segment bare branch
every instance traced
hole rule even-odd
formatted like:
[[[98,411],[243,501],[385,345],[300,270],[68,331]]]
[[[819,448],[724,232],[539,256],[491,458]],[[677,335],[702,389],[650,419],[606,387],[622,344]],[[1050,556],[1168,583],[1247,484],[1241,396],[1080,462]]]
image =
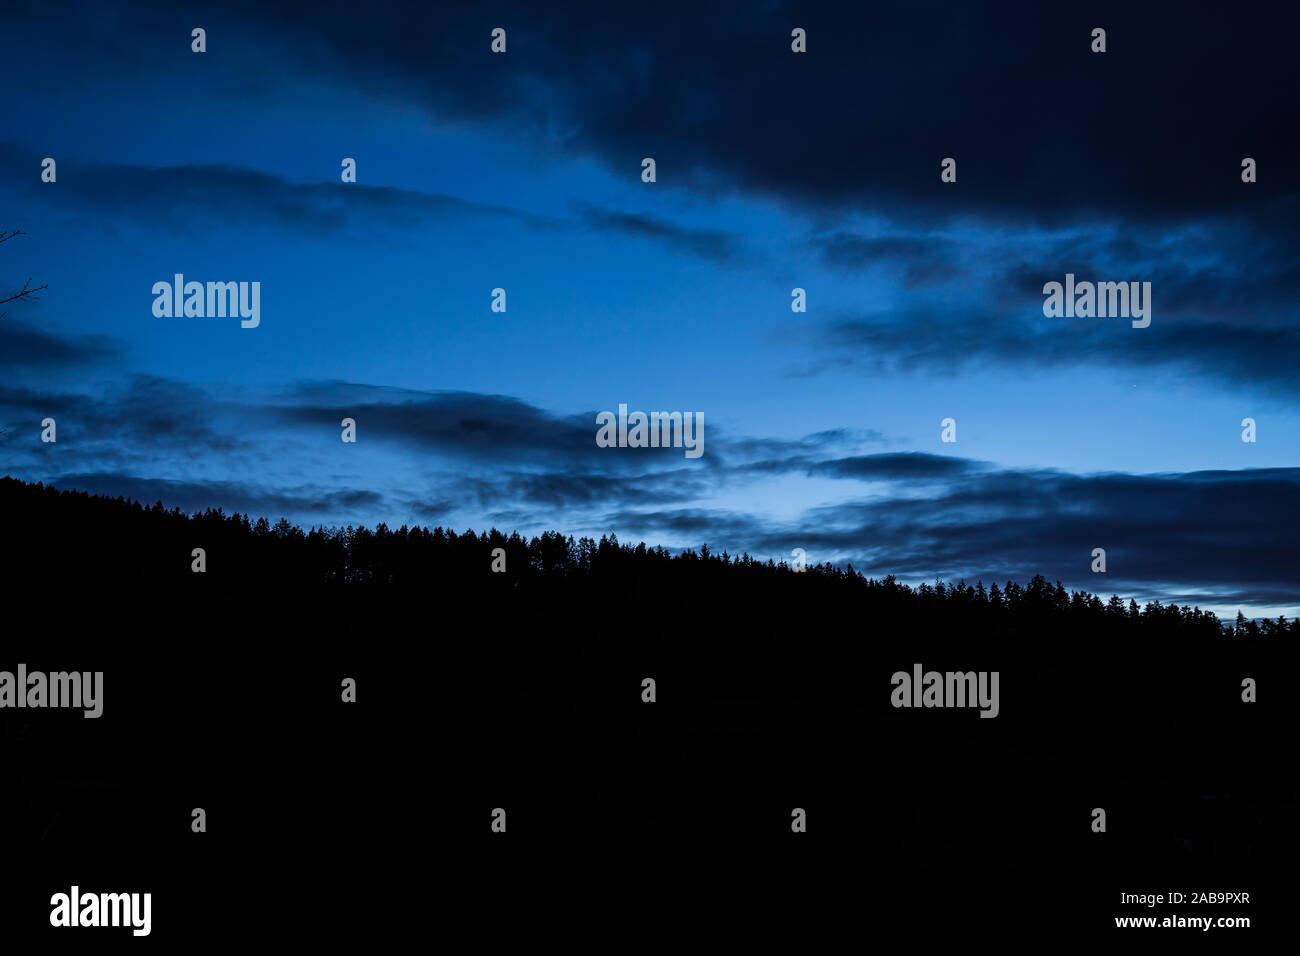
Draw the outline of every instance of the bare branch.
[[[34,294],[47,288],[47,283],[39,287],[30,288],[30,282],[33,280],[29,277],[24,284],[23,288],[17,293],[6,298],[0,298],[0,304],[2,304],[24,298],[29,298],[37,301],[40,297]]]
[[[0,304],[21,300],[36,301],[40,298],[36,293],[47,288],[46,284],[35,288],[31,287],[32,278],[30,276],[18,292],[5,298],[0,298]],[[26,234],[19,230],[4,231],[0,229],[0,244],[18,236]],[[0,318],[4,318],[5,312],[0,312]]]

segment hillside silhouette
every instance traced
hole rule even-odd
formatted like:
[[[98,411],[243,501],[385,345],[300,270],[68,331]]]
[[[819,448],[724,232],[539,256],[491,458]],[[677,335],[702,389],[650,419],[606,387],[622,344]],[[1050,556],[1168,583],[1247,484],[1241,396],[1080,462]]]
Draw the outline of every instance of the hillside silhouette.
[[[821,564],[796,572],[785,564],[710,551],[707,545],[675,554],[662,547],[620,543],[614,534],[596,539],[546,532],[528,539],[499,531],[458,533],[441,527],[298,527],[282,517],[277,523],[215,508],[192,514],[164,507],[2,478],[0,500],[11,538],[4,554],[11,574],[21,576],[71,560],[78,542],[112,542],[113,560],[95,563],[93,583],[136,579],[157,582],[192,581],[191,549],[203,547],[207,558],[206,580],[238,580],[252,587],[271,582],[279,588],[363,585],[426,589],[435,580],[475,593],[526,601],[537,592],[571,594],[624,587],[660,606],[681,602],[683,593],[705,588],[713,597],[813,600],[858,608],[865,614],[932,616],[957,614],[976,624],[1084,629],[1102,627],[1136,637],[1265,637],[1300,634],[1300,619],[1220,622],[1213,612],[1156,601],[1145,604],[1065,588],[1038,575],[1026,583],[937,583],[910,587],[890,576],[876,581],[853,569]],[[505,571],[491,572],[492,555],[499,548],[505,551]]]
[[[243,863],[269,840],[306,872],[333,864],[334,847],[351,847],[360,874],[409,841],[407,806],[438,821],[437,843],[471,885],[495,886],[502,873],[533,873],[525,897],[547,883],[540,859],[619,873],[630,855],[644,887],[682,879],[672,846],[723,846],[735,879],[776,866],[832,871],[879,859],[914,879],[966,881],[942,900],[975,899],[969,879],[993,895],[1003,873],[1021,895],[1001,908],[1106,914],[1121,890],[1204,877],[1204,885],[1251,889],[1294,855],[1295,768],[1286,736],[1297,622],[1224,622],[1198,609],[1104,598],[1044,581],[909,586],[822,564],[802,571],[705,549],[681,552],[549,532],[535,537],[419,528],[308,529],[212,510],[197,514],[0,478],[1,548],[8,620],[0,665],[104,670],[105,719],[23,712],[0,727],[15,785],[6,787],[0,812],[30,822],[15,839],[77,859],[132,859],[145,875],[160,867],[248,877]],[[919,663],[927,669],[1000,672],[1001,713],[990,721],[971,710],[892,708],[890,675]],[[187,826],[189,807],[204,806],[225,832],[194,859]],[[488,811],[508,809],[510,841],[489,842]],[[793,807],[808,812],[807,842],[790,844]],[[339,705],[340,678],[357,679],[358,704]],[[1026,890],[1023,872],[1057,873],[1052,886]],[[107,728],[114,734],[106,747],[68,747]],[[1259,702],[1242,702],[1242,680],[1258,680]],[[1106,808],[1108,832],[1090,831],[1094,807]],[[192,549],[206,550],[206,573],[191,571]],[[505,549],[507,571],[492,573],[492,549]],[[644,678],[657,681],[657,701],[641,701]],[[357,886],[382,906],[380,887]],[[125,761],[131,743],[150,756]]]

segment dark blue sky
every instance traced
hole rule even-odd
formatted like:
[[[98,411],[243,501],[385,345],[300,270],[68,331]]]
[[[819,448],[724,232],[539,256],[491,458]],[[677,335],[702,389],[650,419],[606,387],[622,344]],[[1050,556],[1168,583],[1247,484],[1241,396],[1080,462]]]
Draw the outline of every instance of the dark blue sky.
[[[49,286],[37,302],[9,303],[0,328],[0,467],[16,477],[192,508],[216,506],[312,524],[413,523],[591,534],[788,558],[791,550],[907,580],[1056,577],[1071,586],[1257,614],[1300,612],[1300,475],[1299,170],[1294,13],[1196,4],[904,5],[826,4],[420,4],[408,9],[346,4],[16,4],[0,10],[6,121],[0,132],[0,227],[27,233],[0,246],[0,294],[30,277]],[[595,414],[618,408],[703,412],[706,455],[595,447]],[[1070,273],[1097,281],[1151,281],[1152,325],[1134,330],[1124,318],[1044,318],[1042,285]],[[196,281],[260,281],[261,326],[225,319],[154,317],[152,287],[179,272]],[[358,183],[339,182],[342,158],[357,159]],[[507,29],[507,54],[489,52],[492,28]],[[358,443],[340,442],[342,417],[357,419]],[[1089,572],[1094,547],[1107,549],[1107,575]],[[808,53],[790,52],[792,28],[808,30]],[[958,182],[940,183],[942,158],[958,160]],[[791,288],[807,289],[808,312],[791,312]],[[58,421],[58,443],[39,441],[44,417]],[[192,28],[207,30],[207,53],[190,52]],[[57,159],[57,183],[40,181],[42,158]],[[507,313],[489,310],[493,288],[507,289]],[[1258,183],[1241,182],[1240,162],[1258,161]],[[940,421],[957,420],[957,442],[940,442]],[[1107,29],[1107,53],[1089,51],[1096,26]],[[645,156],[657,159],[657,183],[640,181]],[[1240,441],[1244,417],[1257,420],[1258,442]]]

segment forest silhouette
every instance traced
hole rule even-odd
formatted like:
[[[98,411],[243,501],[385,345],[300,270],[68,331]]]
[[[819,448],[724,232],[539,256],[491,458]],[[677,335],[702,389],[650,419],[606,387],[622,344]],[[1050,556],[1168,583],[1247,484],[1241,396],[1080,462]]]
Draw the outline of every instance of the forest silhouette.
[[[1132,636],[1202,638],[1218,636],[1248,638],[1300,634],[1300,619],[1220,621],[1213,612],[1153,600],[1144,604],[1067,588],[1037,575],[1027,582],[902,584],[892,576],[873,579],[852,568],[815,563],[798,572],[785,563],[714,552],[706,545],[674,554],[661,546],[620,543],[616,535],[576,538],[552,531],[528,538],[494,529],[481,533],[429,527],[303,527],[211,508],[191,514],[120,497],[116,499],[0,478],[0,508],[6,513],[12,538],[24,541],[23,549],[6,548],[11,574],[21,575],[71,560],[76,541],[112,541],[113,560],[95,563],[93,582],[128,579],[168,582],[191,580],[191,550],[202,547],[211,578],[284,588],[346,585],[427,588],[432,581],[451,583],[462,593],[529,599],[536,591],[572,596],[629,586],[640,599],[653,593],[655,605],[673,605],[692,592],[720,599],[796,600],[855,607],[868,614],[959,615],[976,625],[1029,623],[1069,629],[1105,628]],[[504,551],[503,571],[492,571],[495,549]]]
[[[366,866],[408,841],[402,801],[418,799],[463,872],[493,886],[503,872],[538,872],[545,859],[621,873],[633,858],[643,887],[682,879],[670,846],[725,846],[735,874],[768,866],[840,869],[874,858],[921,879],[975,871],[991,900],[1001,878],[1021,888],[1013,908],[1096,913],[1123,889],[1203,872],[1213,885],[1248,889],[1292,856],[1296,777],[1286,738],[1296,621],[1224,622],[1204,610],[1076,592],[1038,576],[1027,582],[906,584],[824,564],[802,570],[703,548],[678,552],[598,538],[414,528],[303,528],[213,509],[194,513],[0,478],[4,576],[10,606],[33,609],[30,626],[11,613],[3,661],[32,669],[104,669],[105,713],[98,722],[29,713],[0,727],[16,778],[0,810],[32,823],[16,837],[90,859],[128,854],[141,866],[239,867],[269,839],[309,867],[330,865],[332,846],[357,847]],[[890,675],[917,665],[940,671],[999,671],[1001,712],[988,721],[975,710],[893,708]],[[62,756],[83,723],[112,729],[115,741],[146,740],[155,759],[123,763],[124,747],[80,748],[75,766]],[[227,831],[198,862],[187,848],[188,807],[202,805]],[[508,810],[510,840],[490,844],[489,810]],[[809,842],[789,844],[792,807],[807,811]],[[1051,886],[1029,887],[1009,871],[1058,873]],[[358,704],[339,704],[340,678],[357,679]],[[1107,811],[1107,833],[1090,829],[1096,807]],[[1258,681],[1258,702],[1243,701],[1244,679]],[[206,572],[191,571],[193,549],[205,549]],[[505,550],[506,571],[493,573],[493,549]],[[657,682],[657,701],[642,700],[645,678]],[[975,897],[967,883],[944,901]]]

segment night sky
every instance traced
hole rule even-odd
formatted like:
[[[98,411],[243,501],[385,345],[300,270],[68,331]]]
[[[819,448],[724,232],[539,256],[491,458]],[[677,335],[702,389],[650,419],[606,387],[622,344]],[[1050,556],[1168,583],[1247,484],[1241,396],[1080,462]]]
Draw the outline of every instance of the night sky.
[[[1000,4],[565,3],[281,4],[7,3],[0,10],[4,119],[0,132],[0,228],[25,232],[0,246],[0,298],[32,276],[41,298],[0,305],[0,472],[19,478],[195,510],[216,507],[311,525],[416,524],[588,535],[789,560],[791,551],[905,581],[1058,579],[1070,587],[1260,616],[1300,614],[1300,267],[1300,86],[1294,5]],[[596,447],[595,414],[618,407],[703,413],[705,453]],[[1072,272],[1081,280],[1151,282],[1151,327],[1116,318],[1045,318],[1041,287]],[[186,280],[261,282],[261,325],[245,330],[235,318],[155,317],[153,283]],[[1092,28],[1107,29],[1107,53],[1090,52]],[[939,181],[944,157],[957,159],[957,183]],[[357,420],[357,443],[340,441],[342,418]],[[340,182],[343,158],[356,158],[357,183]],[[490,52],[494,27],[507,30],[507,53]],[[1242,183],[1242,158],[1257,160],[1258,182]],[[806,29],[808,53],[790,51],[794,27]],[[206,29],[207,53],[191,52],[192,28]],[[57,443],[41,442],[43,418],[57,420]],[[57,182],[41,182],[43,158],[57,160]],[[1107,550],[1107,573],[1090,572],[1096,547]],[[641,181],[643,157],[656,159],[657,182]],[[807,290],[807,312],[791,311],[793,288]],[[956,443],[941,442],[942,419],[956,420]],[[1256,420],[1258,441],[1242,442],[1242,419]],[[508,293],[505,313],[490,310],[496,287]]]

